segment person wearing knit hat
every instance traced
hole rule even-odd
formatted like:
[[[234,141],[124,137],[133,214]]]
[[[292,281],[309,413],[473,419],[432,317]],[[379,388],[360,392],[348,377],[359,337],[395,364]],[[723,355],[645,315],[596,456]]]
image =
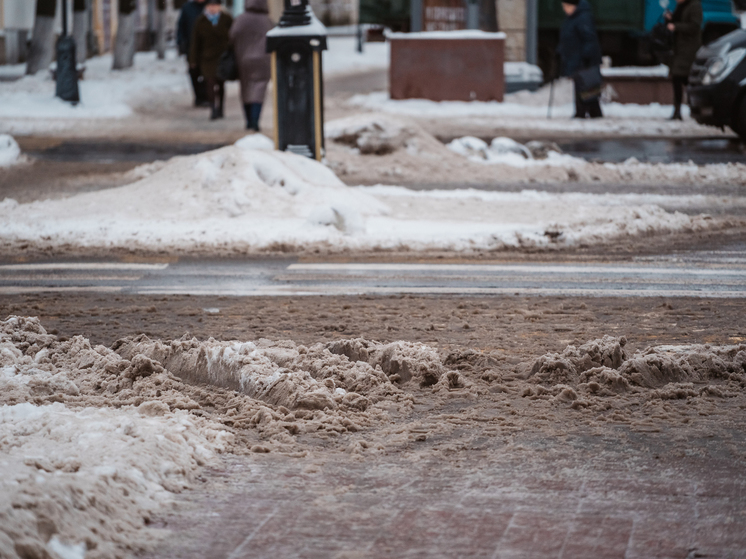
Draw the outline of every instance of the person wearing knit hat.
[[[603,116],[598,95],[586,97],[584,92],[579,90],[580,76],[587,70],[600,67],[602,54],[595,26],[591,7],[587,0],[562,0],[562,7],[567,16],[561,28],[558,48],[561,64],[561,76],[573,77],[575,89],[575,103],[576,107],[575,118],[584,118],[588,115],[592,118],[599,118]]]
[[[229,32],[234,19],[221,9],[221,0],[208,0],[203,14],[195,21],[189,56],[189,63],[192,68],[198,68],[205,80],[208,99],[211,107],[210,120],[224,118],[224,82],[219,79],[217,75],[218,63],[221,57],[230,47]]]

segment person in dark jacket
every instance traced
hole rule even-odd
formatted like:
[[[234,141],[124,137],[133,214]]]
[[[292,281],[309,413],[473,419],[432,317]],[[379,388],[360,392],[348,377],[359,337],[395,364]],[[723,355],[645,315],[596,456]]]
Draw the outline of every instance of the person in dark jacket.
[[[230,47],[229,33],[233,21],[232,17],[222,10],[221,0],[208,0],[204,12],[195,22],[190,49],[189,60],[191,68],[198,68],[205,80],[208,98],[212,110],[210,120],[224,118],[224,82],[217,78],[217,70],[219,59]]]
[[[575,78],[578,72],[601,64],[602,54],[596,31],[591,7],[587,0],[562,0],[562,6],[567,16],[561,28],[558,49],[561,61],[561,75]],[[587,114],[592,118],[598,118],[603,117],[598,96],[594,99],[585,101],[581,98],[576,81],[575,88],[575,99],[576,111],[575,118],[585,118]]]
[[[189,0],[182,6],[177,27],[177,43],[180,55],[188,55],[190,51],[191,41],[194,25],[196,21],[203,12],[205,4],[205,0]],[[195,106],[207,106],[208,102],[204,79],[199,72],[199,68],[192,68],[190,65],[189,72],[194,93],[194,102]]]
[[[688,77],[697,52],[702,44],[701,29],[703,17],[703,13],[700,0],[677,0],[677,6],[673,14],[666,12],[666,18],[670,21],[667,28],[674,33],[674,53],[670,68],[674,97],[674,112],[670,120],[682,120],[681,109],[684,88],[688,83]]]
[[[270,56],[266,51],[266,34],[274,26],[270,20],[267,0],[245,0],[245,13],[237,16],[230,32],[238,67],[238,71],[240,80],[242,101],[246,117],[247,129],[259,131],[259,119],[271,72],[270,63]]]

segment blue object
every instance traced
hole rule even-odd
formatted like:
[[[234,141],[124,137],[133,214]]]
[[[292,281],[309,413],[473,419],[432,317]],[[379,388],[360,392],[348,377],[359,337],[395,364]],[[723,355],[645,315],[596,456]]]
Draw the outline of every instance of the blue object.
[[[701,0],[703,12],[703,21],[702,25],[703,29],[710,23],[719,23],[739,25],[739,19],[733,14],[730,0]],[[673,13],[676,7],[676,0],[645,0],[644,29],[646,32],[651,30],[654,26],[662,20],[662,16],[666,9]]]

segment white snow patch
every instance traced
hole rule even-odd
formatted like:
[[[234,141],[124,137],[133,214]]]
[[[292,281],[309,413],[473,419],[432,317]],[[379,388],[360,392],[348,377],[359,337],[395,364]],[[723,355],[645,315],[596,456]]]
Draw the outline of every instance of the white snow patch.
[[[477,39],[486,40],[506,40],[506,34],[502,32],[488,32],[477,30],[455,30],[453,31],[430,31],[406,33],[390,33],[387,37],[391,40],[404,39],[402,40],[413,39],[427,39],[450,40],[473,40]]]
[[[73,196],[65,199],[20,204],[7,200],[0,204],[0,241],[8,248],[24,243],[53,250],[68,246],[84,249],[121,248],[174,251],[215,250],[265,251],[282,244],[294,250],[372,250],[405,246],[413,250],[465,250],[514,246],[605,242],[617,237],[656,232],[706,229],[714,223],[708,216],[691,216],[664,210],[661,205],[690,208],[732,206],[746,203],[740,198],[595,194],[550,194],[528,190],[516,193],[469,190],[417,191],[391,186],[348,188],[329,169],[315,161],[288,153],[261,151],[230,146],[212,152],[173,159],[142,180],[127,186]],[[486,149],[501,163],[540,164],[515,151],[499,152],[507,147],[520,151],[520,145],[503,138]],[[672,164],[668,174],[699,172],[698,167],[680,169]],[[648,167],[631,162],[615,168],[636,170]],[[558,153],[542,163],[553,166],[553,158],[565,164]],[[483,150],[484,145],[471,140],[469,144]]]
[[[363,53],[357,52],[357,39],[353,37],[329,37],[327,40],[328,50],[323,52],[323,67],[324,75],[328,77],[332,76],[359,73],[371,71],[388,69],[390,57],[390,44],[386,42],[364,43]]]
[[[0,167],[8,167],[19,162],[21,155],[21,151],[19,145],[12,136],[5,134],[0,134]]]
[[[235,142],[236,146],[243,149],[270,151],[274,151],[274,142],[267,137],[261,134],[251,134],[242,138]]]
[[[669,74],[669,70],[668,66],[661,64],[662,65],[647,67],[636,67],[632,66],[626,67],[621,67],[601,68],[602,77],[653,77],[668,78]]]

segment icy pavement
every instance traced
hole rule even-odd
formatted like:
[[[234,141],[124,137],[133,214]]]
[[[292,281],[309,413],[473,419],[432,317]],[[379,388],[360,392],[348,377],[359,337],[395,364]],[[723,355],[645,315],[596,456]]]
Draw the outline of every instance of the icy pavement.
[[[0,265],[0,295],[47,293],[171,294],[241,296],[278,296],[380,294],[392,295],[409,294],[527,295],[589,297],[683,297],[738,298],[746,296],[746,260],[741,253],[728,252],[727,260],[701,254],[694,264],[664,259],[665,264],[647,261],[634,264],[553,264],[549,263],[513,264],[301,263],[286,260],[216,261],[183,260],[173,263],[59,262]]]
[[[152,339],[144,335],[122,337],[110,347],[94,346],[83,335],[63,339],[48,333],[37,319],[13,316],[0,323],[0,459],[10,475],[0,480],[0,552],[11,558],[63,551],[108,559],[148,548],[157,537],[169,536],[158,556],[209,557],[303,554],[316,557],[352,547],[375,557],[387,551],[464,549],[477,556],[554,556],[566,549],[573,557],[650,556],[650,548],[674,557],[683,549],[732,558],[743,543],[742,508],[743,413],[746,345],[656,345],[633,348],[624,336],[605,336],[542,354],[452,348],[401,340],[380,342],[356,337],[301,345],[291,340]],[[185,499],[198,507],[176,523],[168,512],[175,493],[188,491],[207,474],[212,482]],[[237,455],[220,461],[219,451]]]

